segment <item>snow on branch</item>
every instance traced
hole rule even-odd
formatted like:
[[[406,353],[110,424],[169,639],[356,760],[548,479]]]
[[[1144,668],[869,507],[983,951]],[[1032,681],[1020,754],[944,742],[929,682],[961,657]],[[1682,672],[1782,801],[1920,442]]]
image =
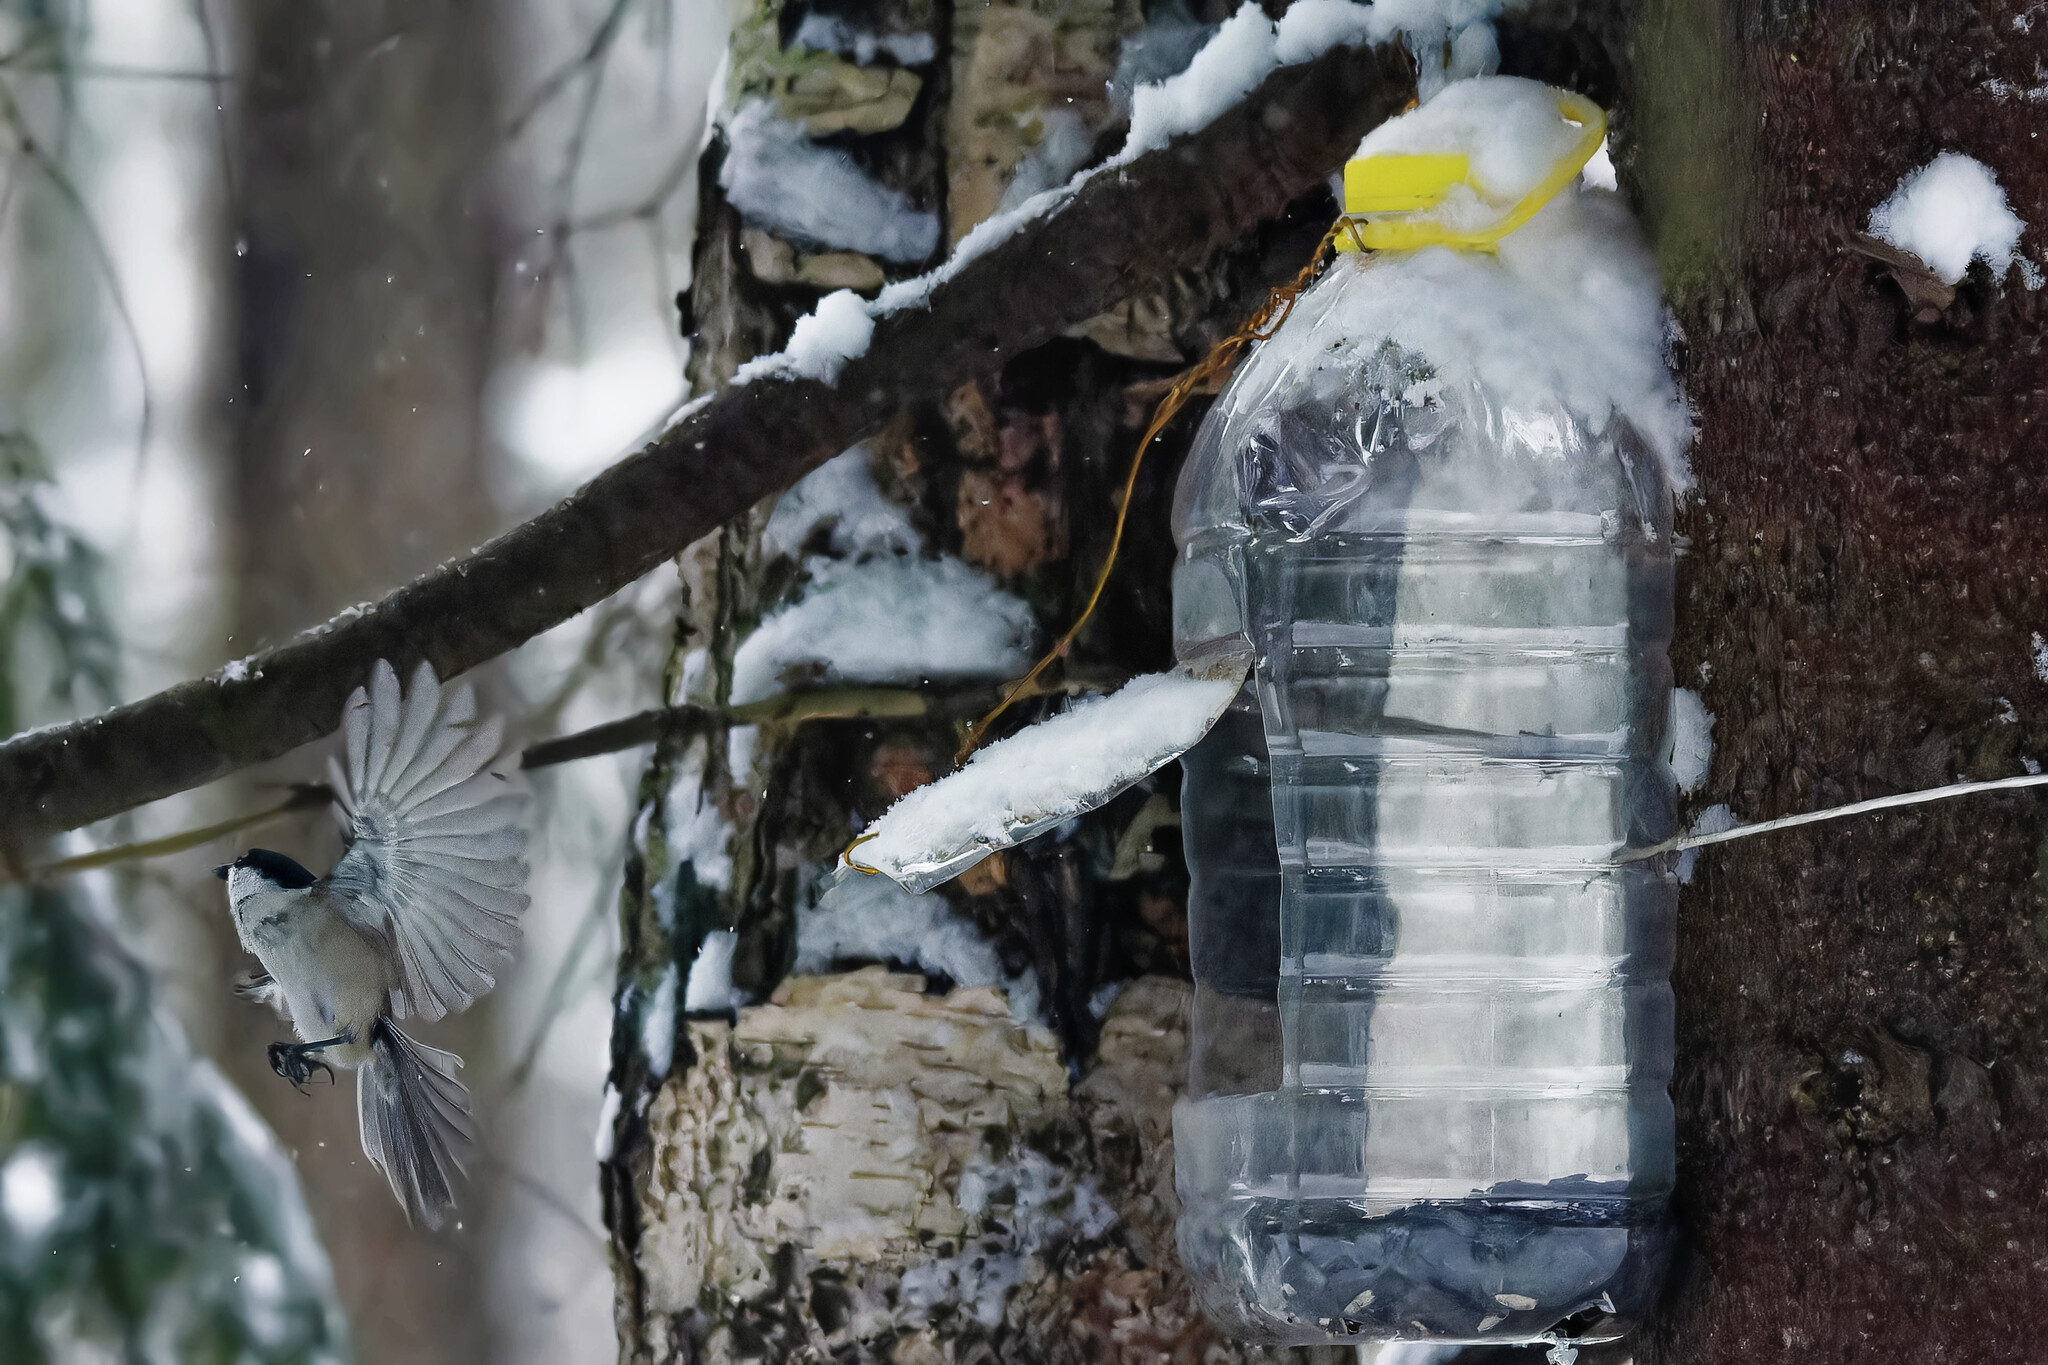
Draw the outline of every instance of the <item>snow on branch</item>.
[[[1236,103],[1190,101],[1160,123],[1167,136],[1047,199],[1032,217],[1005,224],[913,287],[896,286],[870,309],[871,335],[840,299],[848,329],[829,316],[799,340],[820,357],[789,356],[687,410],[652,444],[615,464],[561,504],[385,597],[209,676],[77,722],[17,735],[0,746],[0,825],[11,844],[89,823],[270,759],[333,731],[346,696],[379,657],[405,672],[424,658],[446,679],[504,653],[628,585],[705,534],[880,427],[906,402],[935,398],[1146,288],[1268,218],[1343,163],[1365,133],[1401,108],[1414,89],[1411,62],[1397,44],[1334,47],[1312,57],[1307,41],[1281,42],[1250,34],[1260,47]],[[1378,37],[1365,29],[1325,23],[1331,43]]]

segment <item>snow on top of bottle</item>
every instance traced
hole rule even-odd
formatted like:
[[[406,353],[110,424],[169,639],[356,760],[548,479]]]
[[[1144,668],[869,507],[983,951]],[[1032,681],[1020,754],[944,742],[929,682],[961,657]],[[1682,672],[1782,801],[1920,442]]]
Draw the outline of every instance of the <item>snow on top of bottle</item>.
[[[1536,81],[1513,77],[1484,77],[1452,82],[1421,106],[1374,129],[1361,142],[1355,158],[1368,158],[1383,154],[1459,154],[1470,159],[1470,183],[1455,185],[1441,203],[1410,216],[1441,221],[1450,227],[1471,228],[1498,218],[1502,210],[1534,191],[1559,161],[1570,155],[1583,137],[1583,128],[1568,121],[1561,113],[1556,90]]]
[[[1628,421],[1657,456],[1674,495],[1692,487],[1686,456],[1693,424],[1666,358],[1667,325],[1656,262],[1617,196],[1572,182],[1491,253],[1440,246],[1341,261],[1308,293],[1289,323],[1250,357],[1224,401],[1246,412],[1317,370],[1346,385],[1366,363],[1389,348],[1421,358],[1444,385],[1478,384],[1504,409],[1543,412],[1561,406],[1592,433],[1605,432],[1616,414]],[[1519,78],[1492,77],[1456,82],[1431,101],[1369,134],[1360,152],[1462,152],[1490,198],[1510,202],[1540,181],[1581,132],[1560,118],[1555,90]],[[1412,385],[1414,399],[1433,390]]]

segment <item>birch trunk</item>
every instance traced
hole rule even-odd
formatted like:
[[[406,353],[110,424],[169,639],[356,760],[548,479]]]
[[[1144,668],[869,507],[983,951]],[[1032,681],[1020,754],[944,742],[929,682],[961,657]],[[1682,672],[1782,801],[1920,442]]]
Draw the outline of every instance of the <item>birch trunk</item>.
[[[1272,1358],[1219,1340],[1194,1309],[1174,1256],[1170,1108],[1185,1076],[1186,945],[1174,773],[1127,795],[1067,839],[1017,851],[940,894],[1000,959],[1005,980],[1038,992],[1034,1021],[1020,1025],[1002,986],[963,986],[899,959],[840,959],[826,975],[789,975],[797,916],[856,825],[949,764],[961,722],[995,700],[991,685],[930,689],[920,715],[735,727],[712,721],[661,746],[643,789],[645,810],[629,873],[612,1077],[621,1102],[604,1187],[617,1256],[622,1360],[1223,1361]],[[967,562],[1034,606],[1045,639],[1066,626],[1104,557],[1125,462],[1166,381],[1237,323],[1272,281],[1299,268],[1326,223],[1330,202],[1321,190],[1279,222],[1141,298],[899,420],[868,448],[868,469],[932,551]],[[1109,93],[1122,40],[1143,23],[1131,0],[943,7],[898,0],[833,11],[861,30],[933,35],[937,60],[904,69],[918,81],[905,112],[876,110],[874,67],[779,47],[799,17],[766,2],[737,23],[730,89],[821,125],[858,121],[832,139],[958,238],[1031,185],[1062,181],[1120,122]],[[699,390],[782,339],[828,284],[868,285],[915,270],[746,227],[717,187],[722,147],[706,159],[696,278],[689,298]],[[679,562],[688,597],[672,668],[676,699],[726,700],[736,646],[763,613],[799,595],[796,565],[762,548],[766,507],[692,548]],[[1114,582],[1064,677],[1100,687],[1170,663],[1167,505],[1191,417],[1151,457]],[[690,968],[707,931],[736,930],[732,983],[753,1001],[723,1015],[686,1009]]]

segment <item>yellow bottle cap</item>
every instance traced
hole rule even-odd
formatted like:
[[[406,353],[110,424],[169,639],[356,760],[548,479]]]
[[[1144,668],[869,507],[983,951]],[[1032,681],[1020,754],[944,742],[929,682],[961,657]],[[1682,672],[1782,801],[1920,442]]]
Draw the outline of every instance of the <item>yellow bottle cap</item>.
[[[1344,168],[1344,212],[1349,215],[1400,212],[1432,207],[1443,200],[1455,185],[1469,182],[1470,159],[1462,153],[1384,153],[1349,161]]]
[[[1521,226],[1576,177],[1598,149],[1606,133],[1606,116],[1597,104],[1571,92],[1556,91],[1559,113],[1581,133],[1571,149],[1556,161],[1538,184],[1491,222],[1465,229],[1421,215],[1443,202],[1458,185],[1466,186],[1484,202],[1493,198],[1471,170],[1469,157],[1461,153],[1384,153],[1352,159],[1344,168],[1345,223],[1336,240],[1339,251],[1408,250],[1439,244],[1467,250],[1495,251],[1498,241]]]

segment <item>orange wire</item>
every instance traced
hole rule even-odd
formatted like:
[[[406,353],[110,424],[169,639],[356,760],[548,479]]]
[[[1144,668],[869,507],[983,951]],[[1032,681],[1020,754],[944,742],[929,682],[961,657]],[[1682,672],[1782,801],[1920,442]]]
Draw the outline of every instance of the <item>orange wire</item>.
[[[1161,400],[1133,456],[1124,485],[1108,553],[1082,611],[1059,640],[986,716],[969,728],[954,761],[963,764],[984,739],[993,723],[1017,700],[1026,694],[1045,670],[1056,660],[1064,657],[1098,605],[1116,563],[1143,459],[1151,444],[1199,386],[1218,373],[1232,367],[1248,344],[1269,339],[1286,321],[1301,293],[1320,275],[1338,233],[1352,223],[1349,218],[1340,216],[1321,240],[1311,258],[1291,283],[1274,288],[1246,323],[1214,346],[1199,363],[1182,373]]]

